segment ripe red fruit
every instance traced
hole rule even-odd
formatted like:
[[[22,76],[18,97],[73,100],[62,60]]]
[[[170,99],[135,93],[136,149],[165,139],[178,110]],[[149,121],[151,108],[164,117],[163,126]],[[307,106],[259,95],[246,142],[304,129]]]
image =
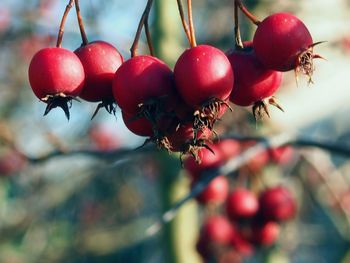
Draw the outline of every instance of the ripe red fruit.
[[[264,191],[261,195],[259,200],[260,208],[261,212],[265,219],[269,220],[278,221],[284,221],[290,219],[294,217],[296,213],[296,202],[290,191],[286,188],[282,186],[278,186],[276,187],[270,188]]]
[[[16,173],[22,170],[26,164],[27,162],[25,156],[16,150],[10,149],[8,150],[2,150],[0,154],[0,175],[4,176],[8,176],[12,174]]]
[[[229,190],[229,184],[228,179],[224,176],[220,175],[222,176],[218,176],[211,181],[208,185],[205,190],[200,193],[196,198],[199,203],[204,204],[213,203],[217,204],[221,204],[226,200]],[[192,185],[196,183],[194,180]]]
[[[90,139],[96,148],[103,151],[109,151],[117,149],[120,145],[120,141],[117,136],[114,129],[102,124],[98,124],[92,126],[89,131],[89,135]]]
[[[252,228],[252,241],[256,244],[266,246],[270,246],[274,244],[278,238],[279,237],[280,229],[279,224],[275,222],[271,221],[262,223],[255,224]]]
[[[153,136],[153,131],[151,122],[146,119],[145,117],[133,118],[133,116],[123,111],[122,112],[122,116],[125,126],[132,132],[137,135],[142,136],[150,137]]]
[[[216,145],[219,149],[221,156],[222,160],[225,161],[236,156],[240,153],[241,147],[239,142],[235,140],[231,139],[224,139],[217,142]]]
[[[112,84],[114,75],[116,71],[123,62],[123,58],[116,48],[107,42],[100,41],[89,42],[87,45],[81,47],[74,51],[81,61],[84,68],[86,78],[83,90],[82,91],[79,96],[85,100],[94,102],[113,99]]]
[[[249,106],[254,105],[254,107],[259,107],[259,104],[269,103],[278,107],[281,109],[279,105],[276,102],[273,96],[274,94],[280,86],[282,79],[282,73],[274,70],[270,70],[263,66],[258,60],[252,47],[252,43],[248,41],[243,49],[228,51],[227,56],[233,69],[235,75],[234,88],[230,96],[230,101],[239,106]],[[255,116],[257,113],[253,112]]]
[[[267,150],[264,150],[258,154],[253,158],[248,161],[248,163],[243,167],[246,169],[251,173],[256,173],[260,172],[269,161],[269,154]],[[252,147],[258,142],[255,141],[247,141],[243,143],[242,147],[245,149]]]
[[[233,237],[231,241],[231,245],[236,251],[245,256],[249,256],[254,252],[254,248],[252,243],[240,232],[237,232]]]
[[[83,87],[85,76],[84,69],[78,57],[72,52],[63,48],[51,47],[53,48],[45,48],[36,53],[32,59],[28,70],[30,85],[35,95],[42,101],[48,104],[44,115],[46,115],[52,108],[61,107],[69,120],[69,108],[67,102],[70,102],[74,98],[79,95]]]
[[[311,76],[313,69],[313,58],[318,56],[313,54],[313,41],[310,32],[302,21],[293,15],[288,13],[276,13],[267,17],[259,24],[254,36],[253,43],[254,49],[259,60],[268,68],[280,71],[288,71],[294,69],[298,71],[300,70],[309,76]]]
[[[220,100],[224,100],[227,99],[233,87],[233,74],[232,69],[228,60],[224,53],[218,49],[214,47],[206,45],[200,45],[195,47],[188,49],[180,56],[175,65],[174,72],[177,90],[185,102],[190,106],[194,108],[202,106],[202,104],[207,102],[211,99],[216,98]]]
[[[174,152],[191,153],[192,153],[190,148],[189,150],[189,146],[194,146],[194,133],[193,131],[192,124],[185,124],[180,126],[177,130],[175,130],[166,136],[166,138],[169,144],[169,147],[164,147],[168,149],[169,149]],[[209,129],[205,129],[203,130],[198,132],[196,138],[197,143],[201,141],[205,141],[209,139],[211,137],[212,133]],[[194,147],[196,148],[193,150],[198,150],[198,147]],[[199,160],[201,158],[200,154],[199,156]],[[198,152],[202,151],[200,149]],[[197,155],[197,151],[196,152]]]
[[[283,147],[272,148],[268,150],[270,157],[271,161],[281,165],[286,164],[292,160],[293,159],[294,151],[292,147],[290,146],[281,146]]]
[[[222,164],[223,160],[221,152],[217,145],[213,144],[208,144],[208,147],[213,151],[211,151],[207,148],[202,148],[198,151],[197,155],[200,162],[194,157],[190,156],[185,160],[184,164],[184,168],[188,171],[193,180],[199,177],[201,172],[206,170],[209,169],[214,168]]]
[[[174,91],[174,87],[173,74],[169,67],[162,61],[154,57],[146,55],[136,56],[123,63],[115,73],[113,84],[113,91],[114,97],[118,105],[121,109],[129,114],[134,115],[140,112],[141,108],[139,105],[151,103],[151,100],[155,100],[164,98],[166,99],[170,99]]]
[[[235,234],[235,230],[232,224],[228,221],[226,217],[219,215],[214,215],[216,216],[212,216],[208,217],[202,226],[201,232],[201,236],[207,240],[207,242],[211,242],[217,244],[229,244]]]
[[[247,189],[241,188],[237,188],[231,193],[230,193],[226,202],[226,212],[230,219],[235,220],[245,218],[250,218],[254,216],[258,211],[259,206],[257,197],[252,192]]]

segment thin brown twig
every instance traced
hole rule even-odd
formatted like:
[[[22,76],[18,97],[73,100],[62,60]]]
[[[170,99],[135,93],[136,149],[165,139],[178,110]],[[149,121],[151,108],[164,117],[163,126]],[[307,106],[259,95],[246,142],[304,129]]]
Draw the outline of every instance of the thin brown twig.
[[[56,47],[61,47],[62,43],[63,36],[64,32],[64,28],[67,16],[70,10],[73,6],[73,4],[74,0],[70,0],[66,7],[66,8],[62,17],[62,19],[60,25],[58,34],[57,39]]]
[[[146,36],[149,49],[151,55],[154,56],[154,54],[155,54],[152,40],[149,28],[148,17],[149,19],[149,13],[148,13],[145,19],[144,23],[144,27]]]
[[[194,28],[192,12],[192,2],[191,0],[187,0],[188,15],[189,27],[191,39],[190,45],[192,46],[190,47],[196,47],[197,45],[195,36],[195,32]]]
[[[130,49],[131,55],[131,57],[133,57],[137,55],[137,50],[139,41],[141,34],[142,28],[145,24],[145,22],[147,19],[149,15],[153,2],[153,0],[148,0],[144,11],[139,22],[138,26],[133,43]],[[150,46],[150,50],[151,52],[151,48]],[[146,33],[147,35],[147,32]]]
[[[236,0],[234,2],[234,25],[235,43],[236,49],[243,49],[243,45],[241,37],[239,23],[238,4]]]
[[[235,2],[239,8],[243,13],[250,21],[256,25],[259,25],[261,23],[259,19],[250,12],[249,11],[244,5],[243,6],[242,0],[235,0]]]
[[[88,41],[84,26],[84,25],[80,10],[79,0],[75,0],[75,4],[77,17],[80,31],[82,39],[82,45],[84,46],[88,44]]]
[[[183,8],[182,3],[182,1],[181,0],[177,0],[178,9],[180,14],[181,20],[183,27],[184,30],[189,43],[190,45],[191,43],[191,34],[187,23],[185,17]]]

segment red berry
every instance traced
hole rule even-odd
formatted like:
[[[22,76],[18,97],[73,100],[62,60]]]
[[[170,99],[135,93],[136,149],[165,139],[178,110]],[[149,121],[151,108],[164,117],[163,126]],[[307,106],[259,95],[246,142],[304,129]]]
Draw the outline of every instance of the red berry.
[[[236,156],[240,153],[240,144],[238,141],[231,139],[225,139],[218,141],[216,145],[218,147],[222,157],[222,160],[225,161]]]
[[[269,154],[267,150],[265,150],[261,152],[254,156],[254,158],[250,159],[244,168],[246,168],[249,172],[253,173],[257,173],[261,171],[269,161]],[[244,142],[242,147],[245,149],[252,147],[257,143],[254,141],[247,141],[245,142]]]
[[[32,59],[28,70],[30,85],[35,95],[41,100],[48,104],[45,115],[53,108],[59,106],[64,110],[67,117],[69,120],[69,114],[67,101],[79,95],[83,87],[85,76],[84,69],[78,57],[72,52],[66,49],[54,47],[52,48],[45,48],[36,53]]]
[[[200,161],[198,164],[197,160],[192,156],[190,156],[185,160],[184,165],[184,167],[189,173],[192,178],[195,179],[199,176],[201,172],[206,170],[209,169],[214,168],[222,164],[223,160],[220,150],[217,145],[213,144],[208,144],[208,145],[212,151],[206,148],[201,148],[198,152],[198,157]]]
[[[168,96],[171,96],[174,90],[173,74],[169,67],[162,61],[154,57],[147,55],[143,56],[136,56],[123,63],[115,73],[113,84],[113,91],[114,97],[119,107],[126,112],[133,115],[139,113],[140,109],[140,104],[148,103],[152,99],[157,99]]]
[[[259,206],[257,197],[250,191],[246,189],[242,188],[237,188],[231,193],[230,193],[226,202],[226,207],[227,215],[233,220],[245,218],[250,218],[254,216],[257,212]]]
[[[239,232],[237,232],[233,237],[231,241],[231,245],[236,251],[245,256],[249,256],[254,252],[254,248],[252,243],[243,236],[243,234]]]
[[[151,122],[146,119],[145,117],[133,118],[133,116],[123,111],[122,112],[122,116],[125,126],[132,132],[137,135],[142,136],[150,137],[153,136],[153,131]]]
[[[290,146],[281,146],[283,147],[273,148],[269,149],[269,152],[271,160],[272,161],[276,163],[281,165],[286,164],[292,160],[293,159],[294,151],[292,147]]]
[[[210,203],[221,204],[226,200],[229,190],[229,184],[228,179],[224,176],[220,175],[222,176],[218,176],[211,181],[206,188],[206,189],[199,194],[196,199],[202,204],[206,204]],[[197,183],[193,180],[193,184]]]
[[[278,238],[279,237],[280,229],[279,225],[275,222],[271,221],[261,224],[257,224],[252,227],[252,241],[256,244],[266,246],[270,246],[274,244]]]
[[[223,216],[219,215],[214,215],[216,216],[211,216],[207,218],[202,227],[201,232],[201,236],[207,240],[209,242],[211,242],[217,244],[229,244],[235,234],[235,230],[232,224]]]
[[[278,186],[276,187],[270,188],[264,191],[261,195],[259,200],[260,208],[262,215],[268,220],[280,221],[284,221],[290,219],[294,217],[296,213],[296,202],[290,191],[286,188],[282,186]]]
[[[25,156],[16,150],[11,149],[9,150],[2,150],[0,154],[0,175],[4,176],[8,176],[12,174],[16,173],[22,170],[26,164],[27,162]]]
[[[186,150],[193,142],[194,134],[192,126],[192,124],[185,124],[183,125],[182,125],[176,130],[167,135],[166,136],[167,139],[170,145],[170,150],[174,152],[187,152]],[[207,140],[211,137],[212,133],[209,129],[205,129],[202,131],[197,132],[197,136],[196,140]],[[201,158],[201,156],[198,157]],[[199,152],[201,151],[200,149]]]
[[[307,52],[313,46],[313,41],[309,31],[302,21],[293,15],[288,13],[277,13],[267,17],[259,24],[254,36],[253,43],[254,49],[259,60],[268,68],[280,71],[288,71],[304,65],[300,64],[303,57],[307,58],[306,53],[310,54],[310,52]],[[311,49],[311,63],[313,54]]]
[[[107,42],[101,41],[95,41],[89,43],[86,45],[79,48],[74,52],[80,59],[84,68],[86,78],[85,79],[85,83],[82,91],[79,96],[88,101],[94,102],[113,99],[112,84],[115,72],[123,62],[123,58],[116,48]]]
[[[89,131],[89,136],[92,142],[93,142],[97,149],[104,151],[109,151],[117,149],[120,145],[120,141],[117,136],[114,129],[112,129],[105,125],[99,124],[91,127]]]
[[[233,86],[233,74],[232,69],[228,60],[224,53],[218,49],[214,47],[206,45],[198,45],[200,46],[188,49],[180,56],[175,65],[174,72],[177,89],[185,102],[191,107],[195,108],[214,98],[224,100],[228,98]]]
[[[228,52],[227,56],[232,66],[235,75],[234,88],[230,96],[230,101],[239,106],[249,106],[272,96],[280,86],[282,78],[282,73],[265,68],[258,60],[253,50],[251,42],[245,44],[245,48],[240,50],[233,50]]]

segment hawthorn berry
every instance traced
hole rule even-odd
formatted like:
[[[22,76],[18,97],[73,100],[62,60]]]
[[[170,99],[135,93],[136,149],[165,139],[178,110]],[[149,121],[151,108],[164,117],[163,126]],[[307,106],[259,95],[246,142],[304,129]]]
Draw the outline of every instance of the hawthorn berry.
[[[261,195],[259,199],[260,209],[261,214],[263,215],[265,219],[269,220],[278,221],[285,221],[290,219],[294,217],[296,213],[296,202],[290,191],[286,187],[282,186],[276,186],[278,187],[269,188],[264,191]]]
[[[227,54],[235,75],[234,84],[234,88],[230,95],[230,101],[239,106],[253,106],[253,114],[256,119],[261,116],[265,112],[269,117],[269,112],[267,107],[267,103],[273,105],[283,111],[276,101],[274,94],[280,86],[282,79],[282,73],[277,71],[268,69],[260,63],[256,56],[252,46],[252,42],[244,42],[244,48],[230,50]]]
[[[175,64],[174,71],[175,80],[177,89],[184,102],[194,110],[194,115],[195,119],[193,125],[194,128],[199,130],[205,127],[212,129],[214,123],[219,117],[222,105],[227,104],[225,101],[229,96],[232,90],[234,78],[232,69],[228,60],[224,53],[220,50],[214,47],[207,45],[200,45],[186,50],[179,58]]]
[[[241,188],[235,188],[229,195],[226,202],[226,211],[229,218],[233,220],[252,218],[258,211],[259,205],[258,200],[254,193],[253,193],[247,189]]]
[[[213,179],[208,185],[196,198],[199,203],[204,204],[223,204],[226,199],[228,195],[229,189],[229,184],[228,180],[225,176],[221,175]],[[196,183],[195,179],[192,184],[192,185]]]
[[[267,17],[261,22],[259,23],[253,39],[253,46],[257,56],[264,66],[271,69],[281,71],[288,71],[293,69],[297,72],[301,72],[311,78],[314,69],[313,60],[315,58],[320,58],[320,56],[313,53],[313,47],[319,43],[314,43],[311,35],[308,29],[300,19],[289,13],[276,13]]]
[[[110,114],[115,111],[113,105],[114,99],[112,89],[112,85],[115,72],[123,62],[123,58],[116,48],[107,42],[101,41],[94,41],[82,46],[74,51],[81,61],[85,72],[85,83],[81,93],[80,93],[79,97],[87,101],[94,102],[100,102],[94,116],[101,107],[105,107]]]
[[[47,104],[47,105],[44,115],[48,114],[53,108],[61,107],[65,113],[68,120],[70,116],[68,103],[69,103],[79,95],[83,87],[85,79],[85,75],[83,65],[77,56],[72,52],[66,49],[57,47],[43,48],[35,54],[30,63],[28,72],[30,85],[34,93],[39,99]]]

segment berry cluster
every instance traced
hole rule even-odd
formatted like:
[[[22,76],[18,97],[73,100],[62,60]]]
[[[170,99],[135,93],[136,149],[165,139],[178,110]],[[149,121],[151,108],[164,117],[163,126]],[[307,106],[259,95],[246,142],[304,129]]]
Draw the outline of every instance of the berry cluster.
[[[279,223],[286,221],[294,217],[296,212],[296,200],[285,186],[277,186],[253,191],[246,187],[237,186],[237,182],[230,193],[230,180],[225,176],[218,174],[196,198],[199,203],[207,207],[208,215],[205,217],[197,244],[197,250],[207,262],[220,262],[220,258],[229,254],[238,258],[228,262],[241,262],[237,259],[252,254],[255,248],[273,245],[278,238],[280,230]],[[184,163],[185,168],[192,181],[191,186],[201,180],[203,173],[209,169],[213,171],[229,159],[240,154],[241,150],[255,142],[238,142],[229,138],[208,146],[215,151],[215,155],[207,149],[200,149],[199,154],[202,161],[199,165],[192,156],[188,157]],[[293,151],[289,146],[267,149],[241,169],[240,173],[250,175],[257,172],[270,162],[277,165],[285,164],[293,160]],[[261,193],[257,197],[256,192]]]
[[[90,102],[100,102],[93,117],[102,106],[110,113],[115,113],[115,103],[120,107],[125,125],[134,133],[141,136],[146,136],[160,147],[172,152],[191,153],[199,162],[198,149],[207,148],[215,133],[214,125],[230,107],[229,102],[241,106],[252,106],[255,119],[261,118],[265,113],[269,115],[267,105],[271,104],[282,110],[274,96],[281,83],[282,71],[295,70],[311,77],[313,69],[313,58],[321,56],[313,54],[314,43],[306,26],[295,16],[285,13],[272,14],[261,22],[249,13],[240,1],[235,1],[235,8],[239,8],[258,26],[254,36],[253,41],[242,43],[237,33],[236,48],[225,53],[215,47],[208,45],[196,45],[191,11],[189,7],[189,29],[181,11],[184,28],[191,46],[178,58],[173,71],[163,61],[153,56],[153,47],[149,40],[151,55],[136,55],[137,42],[140,36],[140,31],[144,25],[147,36],[150,41],[147,18],[153,1],[149,1],[142,17],[132,50],[132,57],[125,62],[118,50],[109,43],[102,41],[88,42],[84,31],[77,1],[75,1],[80,28],[84,44],[73,52],[61,47],[61,43],[65,16],[62,20],[56,47],[44,48],[33,57],[29,67],[29,79],[34,94],[42,101],[47,103],[46,114],[53,108],[61,107],[69,119],[69,104],[78,97]]]

